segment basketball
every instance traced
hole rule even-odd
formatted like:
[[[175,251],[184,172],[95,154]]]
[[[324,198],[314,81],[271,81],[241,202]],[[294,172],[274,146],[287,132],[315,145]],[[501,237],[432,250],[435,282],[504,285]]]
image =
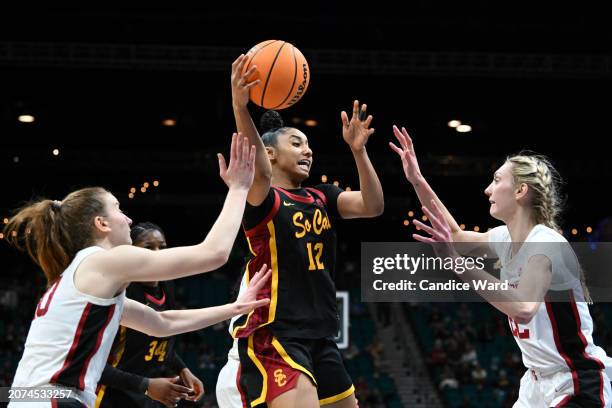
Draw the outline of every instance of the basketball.
[[[250,77],[249,81],[260,79],[260,83],[250,89],[250,100],[257,105],[267,109],[273,109],[277,110],[284,109],[293,105],[301,99],[308,87],[310,79],[310,72],[308,64],[303,54],[294,46],[287,42],[279,40],[267,40],[256,45],[247,52],[249,58],[244,67],[244,72],[248,71],[254,64],[257,68],[256,72]]]

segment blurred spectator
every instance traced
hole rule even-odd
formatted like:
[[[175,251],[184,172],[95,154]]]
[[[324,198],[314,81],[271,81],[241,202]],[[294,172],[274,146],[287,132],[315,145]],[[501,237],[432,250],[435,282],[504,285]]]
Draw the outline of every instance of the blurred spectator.
[[[457,315],[458,323],[459,321],[462,325],[469,326],[472,324],[472,312],[469,307],[467,303],[462,303],[457,311]]]
[[[487,376],[487,371],[477,362],[476,361],[472,370],[472,380],[473,380],[475,384],[483,384],[486,382]]]
[[[473,364],[477,363],[477,354],[476,350],[472,344],[471,343],[467,343],[465,347],[465,351],[463,353],[461,357],[461,361],[462,363]]]
[[[3,289],[3,290],[0,294],[0,305],[12,310],[16,308],[18,303],[18,296],[17,291],[11,288]]]
[[[441,381],[438,387],[442,390],[446,388],[451,389],[456,389],[459,387],[459,383],[452,369],[448,365],[444,367],[441,376]]]
[[[498,373],[498,377],[497,382],[496,384],[497,388],[504,390],[508,389],[510,386],[510,382],[507,376],[507,375],[506,371],[502,369]]]
[[[376,334],[373,339],[371,344],[367,347],[367,351],[370,353],[375,369],[380,369],[382,354],[384,350],[384,347]]]
[[[442,346],[442,340],[439,338],[437,338],[434,343],[433,347],[428,360],[428,363],[433,366],[441,366],[447,364],[447,355]]]

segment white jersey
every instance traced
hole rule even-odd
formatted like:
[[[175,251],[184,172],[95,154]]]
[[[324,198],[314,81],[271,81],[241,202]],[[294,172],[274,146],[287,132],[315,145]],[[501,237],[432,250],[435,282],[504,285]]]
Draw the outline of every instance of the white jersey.
[[[531,257],[535,255],[545,255],[552,263],[552,279],[547,298],[541,303],[537,312],[528,324],[519,324],[509,317],[510,328],[515,339],[521,350],[523,363],[527,368],[536,370],[544,375],[564,370],[573,371],[603,369],[608,360],[604,350],[593,343],[593,322],[584,298],[580,275],[580,267],[576,256],[564,237],[552,229],[540,224],[532,229],[521,247],[513,258],[511,251],[512,244],[508,228],[503,226],[492,229],[489,234],[490,247],[499,257],[502,267],[500,277],[502,281],[506,280],[511,284],[517,284]],[[567,301],[551,301],[552,294],[562,294]]]
[[[241,394],[237,384],[239,380],[240,363],[238,351],[238,340],[234,338],[232,346],[228,353],[228,358],[226,363],[219,373],[216,386],[216,394],[217,402],[220,408],[243,408],[243,403]],[[247,286],[245,273],[241,282],[238,297],[245,290]],[[228,329],[231,337],[233,329],[235,321],[241,316],[234,316],[231,320]]]
[[[216,397],[219,408],[242,408],[243,404],[242,397],[238,386],[240,370],[240,360],[239,362],[237,339],[235,339],[233,345],[228,354],[228,359],[226,363],[219,373],[216,386]]]
[[[74,388],[80,391],[77,397],[89,407],[93,407],[96,399],[95,389],[106,363],[120,320],[126,291],[111,299],[103,299],[81,293],[74,285],[74,272],[85,258],[91,254],[105,249],[98,247],[88,247],[78,252],[73,260],[55,284],[48,289],[39,302],[27,336],[23,355],[19,363],[12,386],[17,387],[37,387],[53,384]],[[12,403],[15,408],[26,407],[25,403]],[[50,406],[48,402],[28,405],[33,406]]]

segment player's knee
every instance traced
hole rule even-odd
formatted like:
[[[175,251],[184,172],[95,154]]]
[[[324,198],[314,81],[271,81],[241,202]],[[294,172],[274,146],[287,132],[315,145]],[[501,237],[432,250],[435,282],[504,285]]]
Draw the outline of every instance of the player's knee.
[[[316,387],[310,378],[304,374],[300,374],[294,388],[285,392],[274,399],[269,404],[271,408],[286,408],[290,407],[295,408],[295,407],[304,408],[318,408],[319,406],[318,396]]]

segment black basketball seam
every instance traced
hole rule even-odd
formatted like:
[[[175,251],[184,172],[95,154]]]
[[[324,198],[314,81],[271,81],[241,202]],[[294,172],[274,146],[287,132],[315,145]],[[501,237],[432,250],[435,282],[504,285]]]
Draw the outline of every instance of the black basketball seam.
[[[250,67],[255,56],[259,52],[264,48],[280,40],[271,40],[271,41],[258,49],[255,52],[249,61],[249,62],[243,72],[247,72]]]
[[[284,42],[279,49],[271,65],[265,82],[264,87],[261,98],[261,106],[265,108],[264,103],[265,94],[266,92],[269,80],[275,64],[280,53],[286,42]]]
[[[291,86],[289,89],[289,93],[281,103],[273,108],[274,109],[275,109],[284,104],[287,99],[291,96],[293,88],[295,84],[297,77],[298,68],[297,63],[297,59],[295,51],[295,47],[293,45],[292,49],[294,60],[294,78]]]

